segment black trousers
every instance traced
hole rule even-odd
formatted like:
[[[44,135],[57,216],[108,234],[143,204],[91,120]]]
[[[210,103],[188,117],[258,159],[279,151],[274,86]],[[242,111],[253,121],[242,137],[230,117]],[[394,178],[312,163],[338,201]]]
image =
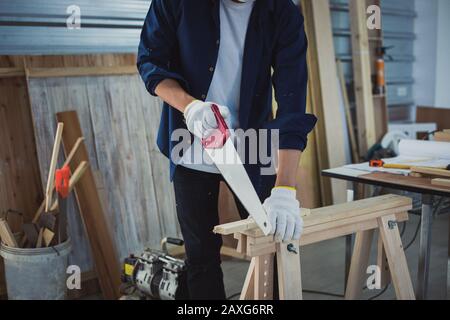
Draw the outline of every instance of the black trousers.
[[[221,175],[201,172],[189,169],[178,165],[174,175],[174,187],[176,200],[177,214],[185,244],[186,251],[187,277],[190,298],[198,300],[210,299],[219,300],[225,299],[225,293],[221,266],[220,249],[222,245],[222,237],[211,232],[215,226],[219,224],[218,207],[219,186],[223,179]],[[269,196],[275,182],[275,176],[261,176],[260,180],[256,187],[257,193],[262,201]],[[247,218],[248,214],[236,196],[235,199],[241,218]]]

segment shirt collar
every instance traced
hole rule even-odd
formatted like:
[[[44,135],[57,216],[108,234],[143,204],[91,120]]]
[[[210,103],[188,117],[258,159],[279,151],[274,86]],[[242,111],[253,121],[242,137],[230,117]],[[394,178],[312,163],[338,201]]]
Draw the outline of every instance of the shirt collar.
[[[268,5],[267,6],[263,6],[261,5],[262,8],[267,8],[268,11],[273,11],[274,9],[274,1],[276,0],[256,0],[255,3],[256,6],[259,3],[264,2]],[[209,0],[214,4],[219,1],[221,0]]]

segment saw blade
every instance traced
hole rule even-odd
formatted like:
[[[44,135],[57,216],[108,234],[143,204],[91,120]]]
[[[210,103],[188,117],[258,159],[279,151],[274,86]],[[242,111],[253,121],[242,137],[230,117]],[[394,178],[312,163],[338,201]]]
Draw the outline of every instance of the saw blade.
[[[214,163],[232,190],[240,200],[244,207],[266,236],[271,232],[271,227],[266,213],[246,171],[231,139],[228,139],[222,148],[209,149],[205,149],[208,155]]]

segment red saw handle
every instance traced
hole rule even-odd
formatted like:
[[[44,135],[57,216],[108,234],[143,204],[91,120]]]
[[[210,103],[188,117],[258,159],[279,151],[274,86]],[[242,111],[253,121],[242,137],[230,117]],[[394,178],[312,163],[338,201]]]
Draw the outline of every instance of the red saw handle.
[[[229,129],[224,119],[221,114],[219,109],[217,105],[212,104],[211,108],[217,121],[218,127],[209,137],[202,139],[202,144],[204,148],[209,149],[215,149],[222,148],[226,142],[230,135]]]
[[[61,169],[55,171],[55,185],[56,191],[62,198],[66,198],[69,194],[69,189],[70,177],[71,173],[68,164]]]

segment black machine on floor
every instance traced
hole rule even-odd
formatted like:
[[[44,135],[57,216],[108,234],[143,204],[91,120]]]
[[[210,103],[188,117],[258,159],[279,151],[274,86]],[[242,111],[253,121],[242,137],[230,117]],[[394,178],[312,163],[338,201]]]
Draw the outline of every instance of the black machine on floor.
[[[183,240],[172,238],[164,238],[161,242],[161,250],[146,248],[139,256],[131,255],[124,260],[124,266],[122,276],[123,290],[126,295],[132,293],[143,299],[168,300],[179,300],[188,299],[188,294],[186,278],[186,268],[185,261],[170,256],[167,251],[167,244],[171,244],[181,246],[184,244]]]

